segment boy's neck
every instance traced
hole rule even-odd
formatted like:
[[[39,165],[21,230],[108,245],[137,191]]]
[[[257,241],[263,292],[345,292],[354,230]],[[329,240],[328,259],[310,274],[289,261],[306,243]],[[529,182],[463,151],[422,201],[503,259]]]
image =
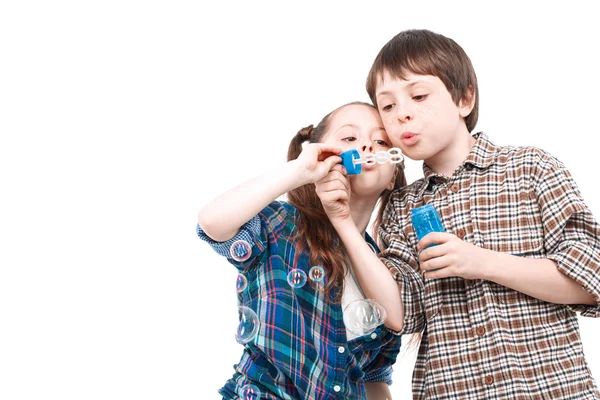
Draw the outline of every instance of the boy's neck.
[[[465,129],[452,141],[451,145],[441,151],[429,160],[425,160],[426,164],[434,171],[448,177],[452,177],[454,172],[464,161],[468,156],[471,150],[475,144],[477,140]]]

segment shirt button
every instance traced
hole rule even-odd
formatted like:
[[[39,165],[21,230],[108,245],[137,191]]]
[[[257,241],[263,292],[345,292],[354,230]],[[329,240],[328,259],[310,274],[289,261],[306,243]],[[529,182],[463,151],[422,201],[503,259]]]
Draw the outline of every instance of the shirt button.
[[[466,233],[464,229],[459,229],[457,233],[457,236],[461,239],[463,239]]]
[[[341,389],[342,388],[338,385],[336,385],[335,384],[334,389],[335,392],[339,392]]]
[[[340,346],[338,349],[339,353],[344,353],[345,350],[343,346]]]
[[[372,339],[376,339],[377,338],[377,334],[376,333],[372,333],[371,336]]]
[[[490,375],[489,375],[485,377],[485,381],[484,379],[486,385],[492,385],[494,381],[493,377]]]
[[[453,184],[455,185],[452,185],[450,189],[451,189],[451,191],[455,193],[459,191],[460,188],[458,184]]]
[[[476,330],[476,334],[479,336],[483,336],[484,335],[486,331],[484,327],[478,327]]]

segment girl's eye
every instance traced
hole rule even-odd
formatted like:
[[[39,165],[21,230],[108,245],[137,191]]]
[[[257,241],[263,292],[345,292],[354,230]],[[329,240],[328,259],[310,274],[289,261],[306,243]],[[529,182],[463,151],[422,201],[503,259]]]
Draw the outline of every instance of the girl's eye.
[[[394,104],[389,104],[391,105],[387,105],[383,107],[382,108],[383,111],[390,111],[392,108]]]
[[[422,101],[426,99],[428,95],[426,94],[422,94],[424,95],[418,95],[413,97],[413,100],[418,101]]]
[[[352,142],[356,140],[356,138],[354,137],[347,137],[342,139],[343,141]]]
[[[389,147],[389,145],[386,141],[382,140],[375,140],[375,141],[379,146],[388,147]]]

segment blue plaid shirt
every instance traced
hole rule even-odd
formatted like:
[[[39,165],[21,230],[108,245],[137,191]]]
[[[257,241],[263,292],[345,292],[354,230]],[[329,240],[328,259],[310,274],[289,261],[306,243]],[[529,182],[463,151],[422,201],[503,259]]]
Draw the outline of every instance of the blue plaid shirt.
[[[249,307],[257,313],[260,323],[258,335],[244,347],[240,362],[234,366],[235,374],[218,393],[229,399],[239,399],[239,389],[249,383],[256,385],[261,391],[261,399],[365,399],[364,382],[384,382],[391,384],[392,365],[395,361],[401,345],[401,337],[388,332],[382,324],[372,333],[352,340],[347,340],[341,305],[325,298],[323,291],[316,290],[310,281],[300,288],[295,289],[288,284],[287,277],[290,270],[294,268],[302,269],[308,276],[310,266],[308,253],[299,248],[299,239],[292,240],[299,212],[289,203],[275,201],[244,225],[235,237],[226,242],[214,242],[197,225],[197,232],[200,238],[209,243],[217,253],[226,257],[247,279],[247,287],[238,296],[240,304]],[[246,261],[236,261],[230,254],[231,245],[238,240],[244,240],[251,245],[251,255]],[[366,235],[366,240],[379,252],[372,238]]]

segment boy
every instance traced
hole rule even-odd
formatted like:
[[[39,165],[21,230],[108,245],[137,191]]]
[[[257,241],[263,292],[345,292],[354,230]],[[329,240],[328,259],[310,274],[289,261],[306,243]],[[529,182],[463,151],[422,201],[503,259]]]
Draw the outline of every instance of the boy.
[[[399,334],[423,332],[413,378],[414,399],[531,399],[594,399],[600,396],[584,357],[579,331],[576,312],[592,317],[600,317],[600,230],[570,175],[561,162],[542,150],[531,147],[497,147],[482,133],[471,135],[478,118],[478,92],[476,76],[469,58],[461,47],[449,38],[426,30],[408,30],[400,33],[383,47],[373,64],[367,80],[367,92],[380,113],[391,141],[410,158],[423,161],[424,178],[395,192],[387,206],[379,233],[385,249],[380,255],[382,263],[361,244],[339,193],[339,181],[347,185],[346,177],[335,169],[317,187],[328,215],[344,243],[360,283],[367,296],[378,300],[388,311],[386,326]],[[410,219],[411,209],[431,203],[441,215],[446,233],[429,233],[418,244]],[[393,288],[385,267],[391,272],[400,290]]]

